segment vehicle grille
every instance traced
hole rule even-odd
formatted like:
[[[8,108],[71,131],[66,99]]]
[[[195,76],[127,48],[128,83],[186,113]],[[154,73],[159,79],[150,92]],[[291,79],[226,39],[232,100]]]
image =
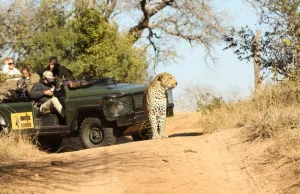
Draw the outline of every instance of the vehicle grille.
[[[133,96],[134,101],[135,109],[138,109],[143,108],[143,96],[145,95],[141,94],[137,94]]]

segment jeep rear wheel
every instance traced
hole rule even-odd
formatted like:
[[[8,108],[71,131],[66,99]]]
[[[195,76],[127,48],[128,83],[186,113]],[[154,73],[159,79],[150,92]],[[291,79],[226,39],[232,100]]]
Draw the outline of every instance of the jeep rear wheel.
[[[82,144],[84,148],[92,148],[104,146],[114,145],[116,140],[116,138],[113,133],[113,128],[104,128],[102,127],[100,119],[96,118],[85,118],[81,124],[80,129],[80,139]]]

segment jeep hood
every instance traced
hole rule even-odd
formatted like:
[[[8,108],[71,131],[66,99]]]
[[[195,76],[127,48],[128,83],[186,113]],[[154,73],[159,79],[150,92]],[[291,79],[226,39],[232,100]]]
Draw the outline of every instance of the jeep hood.
[[[125,84],[116,84],[118,85],[114,85],[106,86],[106,87],[111,93],[120,94],[124,94],[140,92],[144,92],[146,88],[146,86],[145,85],[141,85]]]
[[[76,97],[91,96],[100,95],[104,96],[109,95],[120,95],[136,93],[140,93],[145,91],[146,89],[146,85],[137,85],[125,83],[121,83],[123,84],[109,85],[104,86],[102,85],[95,85],[90,87],[77,89],[75,90],[70,90],[66,93],[68,93],[68,97]]]

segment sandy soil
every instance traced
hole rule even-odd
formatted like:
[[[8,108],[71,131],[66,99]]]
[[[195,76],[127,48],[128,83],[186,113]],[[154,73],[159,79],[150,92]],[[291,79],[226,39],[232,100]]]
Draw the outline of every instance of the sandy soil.
[[[113,146],[86,150],[82,150],[76,139],[70,139],[64,142],[61,153],[43,156],[13,163],[0,164],[0,193],[80,193],[111,194],[156,193],[223,194],[236,194],[276,193],[280,190],[275,181],[269,181],[265,174],[266,170],[257,167],[262,165],[264,159],[263,155],[266,143],[246,141],[246,129],[242,128],[222,131],[212,134],[203,134],[198,124],[198,120],[201,115],[196,113],[192,114],[179,115],[169,119],[167,128],[170,138],[159,140],[152,140],[140,142],[133,142],[130,137],[119,138],[117,145]]]

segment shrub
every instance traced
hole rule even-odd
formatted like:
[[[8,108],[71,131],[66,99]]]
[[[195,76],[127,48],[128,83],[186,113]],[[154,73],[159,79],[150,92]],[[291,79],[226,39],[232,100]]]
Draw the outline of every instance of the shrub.
[[[197,110],[198,112],[201,111],[204,113],[206,113],[214,110],[215,109],[220,108],[224,102],[222,98],[223,97],[218,97],[213,95],[209,93],[205,93],[207,94],[203,94],[200,99],[197,100]]]
[[[0,84],[4,82],[6,79],[6,75],[1,72],[0,73]]]
[[[23,135],[15,133],[11,133],[8,135],[0,135],[0,161],[3,160],[1,161],[7,160],[5,161],[14,160],[18,160],[39,155],[42,153],[38,150],[37,146],[32,143],[32,139],[25,135]]]
[[[260,94],[252,96],[250,99],[234,103],[222,103],[217,100],[213,101],[213,111],[205,112],[207,113],[202,120],[202,124],[206,132],[211,132],[222,129],[243,126],[247,126],[254,131],[254,138],[262,137],[263,138],[276,137],[290,129],[299,128],[300,108],[300,95],[299,91],[300,86],[300,82],[284,82],[279,84],[267,86]]]

